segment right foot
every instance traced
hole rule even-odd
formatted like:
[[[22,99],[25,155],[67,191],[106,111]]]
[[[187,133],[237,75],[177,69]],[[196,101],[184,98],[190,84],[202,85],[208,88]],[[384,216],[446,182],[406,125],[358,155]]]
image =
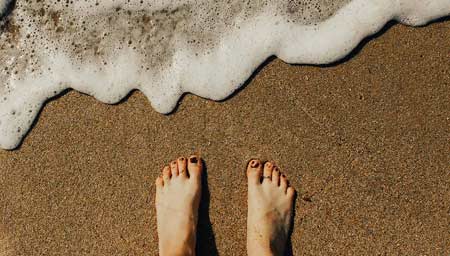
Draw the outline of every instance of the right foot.
[[[295,190],[288,185],[288,181],[285,175],[281,173],[278,167],[271,162],[267,162],[263,165],[259,160],[251,160],[247,168],[248,186],[248,211],[247,234],[247,248],[249,256],[276,255],[283,255],[285,250],[293,211],[293,205]]]
[[[161,256],[195,255],[196,235],[196,228],[198,217],[198,210],[201,193],[201,181],[202,163],[200,158],[196,156],[192,156],[188,159],[182,157],[174,161],[168,166],[164,167],[162,174],[156,181],[156,198],[157,226],[159,242],[159,251]]]

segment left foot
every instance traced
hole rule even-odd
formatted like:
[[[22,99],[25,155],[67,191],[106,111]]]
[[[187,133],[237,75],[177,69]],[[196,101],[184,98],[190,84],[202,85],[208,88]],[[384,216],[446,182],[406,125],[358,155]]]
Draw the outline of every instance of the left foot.
[[[155,200],[157,215],[157,226],[159,242],[159,251],[161,256],[170,255],[168,256],[181,255],[195,255],[196,235],[196,229],[198,217],[198,211],[201,193],[201,189],[202,163],[200,158],[196,156],[192,156],[188,159],[181,157],[171,163],[163,169],[162,176],[158,177],[156,181],[156,200]]]

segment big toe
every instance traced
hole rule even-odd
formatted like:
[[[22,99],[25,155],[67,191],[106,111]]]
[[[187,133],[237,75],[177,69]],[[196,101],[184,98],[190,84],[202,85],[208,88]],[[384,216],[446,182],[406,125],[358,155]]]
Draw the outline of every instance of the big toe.
[[[247,167],[247,175],[249,184],[260,184],[260,181],[262,173],[262,166],[261,161],[257,159],[254,159],[250,161]]]
[[[201,158],[196,155],[192,155],[194,156],[189,157],[187,168],[188,168],[189,177],[195,179],[200,180],[201,178],[203,166],[202,167],[202,162]]]

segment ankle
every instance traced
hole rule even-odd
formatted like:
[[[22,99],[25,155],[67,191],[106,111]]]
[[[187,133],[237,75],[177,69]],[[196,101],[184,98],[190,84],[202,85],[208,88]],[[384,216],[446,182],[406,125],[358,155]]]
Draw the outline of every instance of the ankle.
[[[165,248],[161,248],[160,246],[159,253],[160,251],[160,256],[194,256],[195,254],[195,248],[192,248],[192,246],[184,245],[180,246],[169,246]]]
[[[275,256],[279,255],[275,253],[270,249],[270,247],[267,248],[263,247],[252,247],[254,248],[248,247],[248,253],[247,251],[248,256]]]
[[[261,241],[259,243],[256,241],[251,241],[251,242],[247,244],[247,248],[248,254],[250,256],[280,256],[284,255],[284,247],[277,246],[277,245],[272,243],[269,241],[265,243]]]

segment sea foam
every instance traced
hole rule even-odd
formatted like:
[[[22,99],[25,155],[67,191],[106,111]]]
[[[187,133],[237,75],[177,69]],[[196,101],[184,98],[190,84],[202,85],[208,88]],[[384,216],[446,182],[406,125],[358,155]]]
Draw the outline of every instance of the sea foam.
[[[274,54],[287,63],[308,64],[323,64],[333,62],[345,56],[365,37],[378,31],[392,18],[412,26],[423,25],[432,20],[450,14],[450,0],[222,0],[127,0],[105,1],[94,0],[74,1],[45,0],[35,1],[10,1],[0,0],[0,148],[15,149],[29,129],[33,121],[46,100],[69,88],[91,95],[104,103],[117,103],[134,88],[143,92],[158,112],[168,113],[173,110],[182,94],[188,92],[213,100],[222,100],[239,88],[263,61]]]

